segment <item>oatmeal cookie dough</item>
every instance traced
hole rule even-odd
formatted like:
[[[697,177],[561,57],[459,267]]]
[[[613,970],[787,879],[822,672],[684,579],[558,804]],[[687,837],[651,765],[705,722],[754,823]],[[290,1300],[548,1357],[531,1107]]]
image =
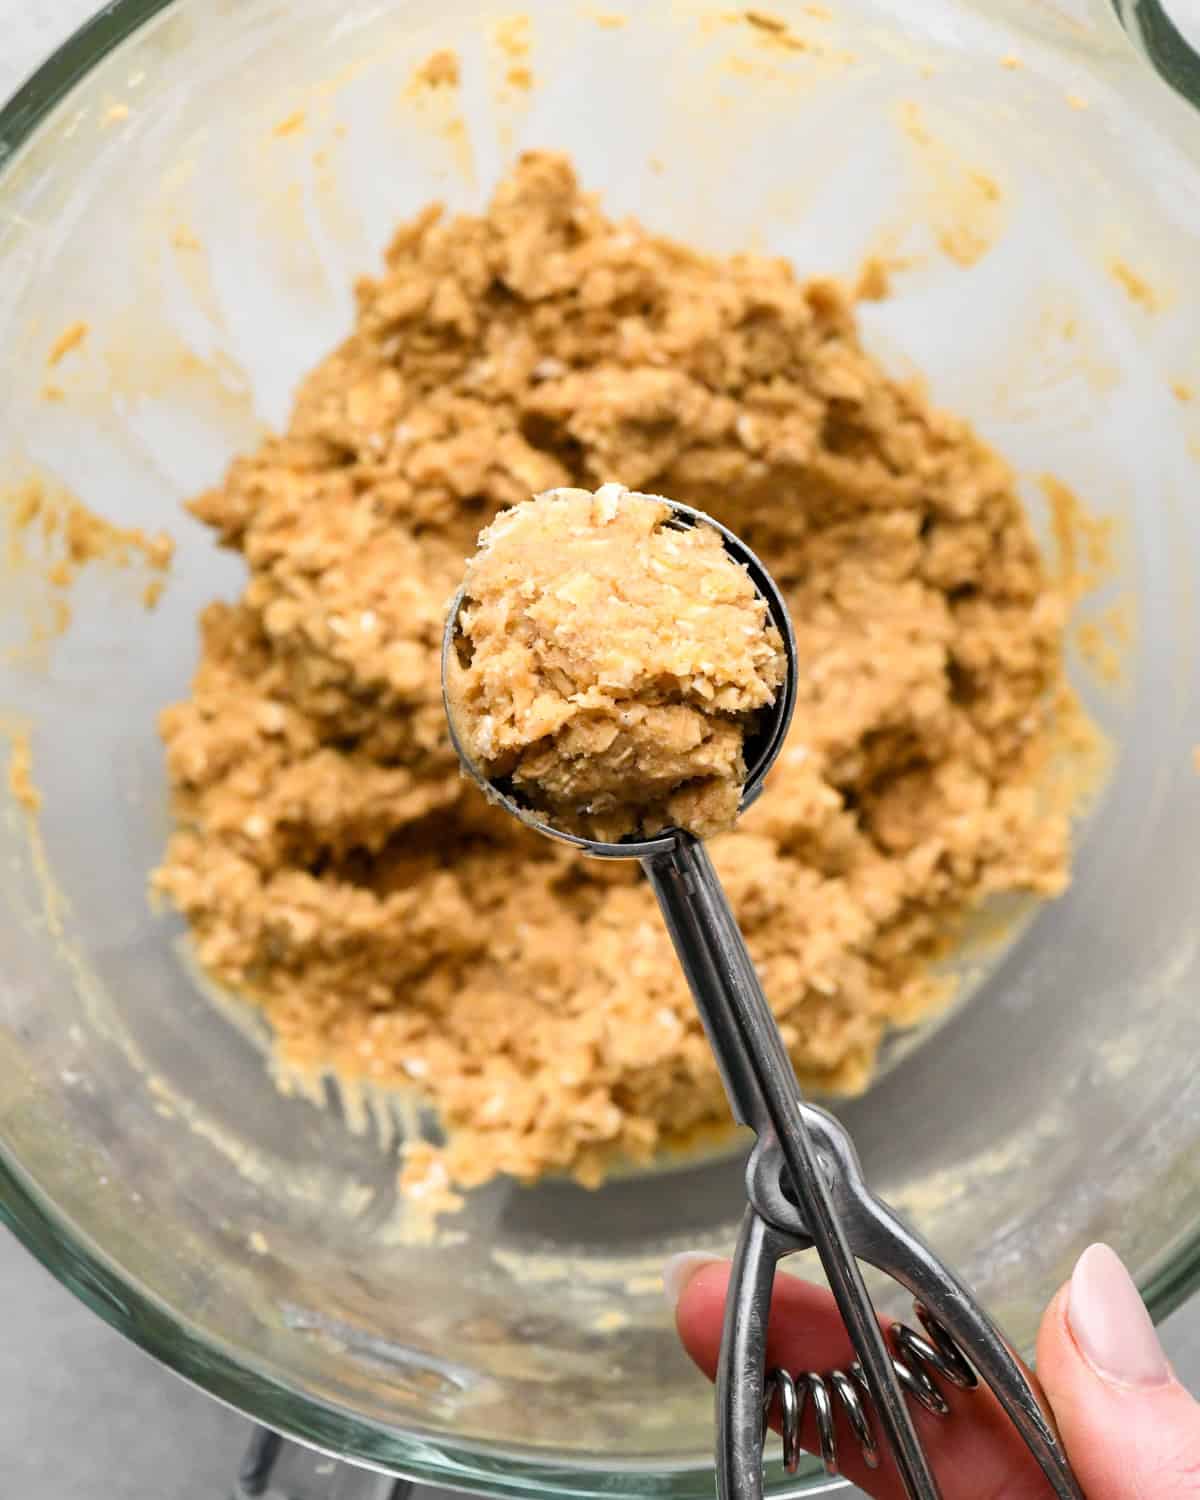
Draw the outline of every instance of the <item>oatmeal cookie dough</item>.
[[[502,513],[480,536],[480,549],[467,567],[458,649],[446,666],[451,711],[469,757],[489,779],[510,778],[516,793],[557,827],[605,842],[679,825],[704,838],[732,828],[747,774],[742,747],[756,712],[772,703],[786,671],[781,639],[748,573],[726,550],[719,532],[708,526],[679,526],[668,501],[611,483],[596,491],[558,488]]]
[[[799,697],[790,738],[757,805],[710,846],[803,1083],[837,1091],[862,1087],[888,1025],[913,1020],[943,992],[930,967],[966,911],[996,891],[1060,892],[1068,879],[1068,826],[1039,793],[1061,673],[1064,602],[1046,574],[1007,466],[962,420],[932,406],[919,385],[890,378],[860,344],[851,299],[832,281],[799,282],[786,262],[753,253],[718,259],[606,215],[558,154],[523,156],[480,216],[448,217],[432,207],[397,231],[380,275],[360,282],[355,330],[301,385],[288,429],[245,457],[191,507],[248,566],[242,597],[207,607],[192,694],[161,716],[177,823],[156,882],[188,919],[198,961],[219,981],[262,1005],[287,1060],[419,1089],[437,1106],[450,1134],[445,1164],[457,1185],[564,1170],[595,1184],[616,1155],[644,1160],[669,1141],[728,1118],[719,1076],[650,892],[635,867],[583,860],[492,808],[459,775],[440,700],[441,626],[478,533],[500,510],[554,486],[594,487],[612,479],[704,509],[748,541],[787,593],[797,637]]]

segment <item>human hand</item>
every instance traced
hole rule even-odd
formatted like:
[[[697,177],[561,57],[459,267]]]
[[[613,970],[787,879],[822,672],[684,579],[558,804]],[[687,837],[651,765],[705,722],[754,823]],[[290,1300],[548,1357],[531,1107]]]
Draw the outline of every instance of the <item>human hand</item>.
[[[1082,1255],[1069,1282],[1055,1296],[1042,1319],[1037,1346],[1037,1373],[1055,1414],[1071,1463],[1088,1500],[1196,1500],[1200,1495],[1200,1406],[1175,1379],[1137,1290],[1116,1254],[1105,1245],[1093,1245]],[[941,1384],[952,1414],[942,1419],[914,1406],[914,1421],[948,1500],[1048,1500],[1049,1485],[989,1390],[962,1392]],[[767,1368],[825,1371],[849,1365],[854,1354],[830,1293],[783,1273],[776,1278],[767,1339]],[[665,1269],[664,1280],[685,1348],[704,1372],[715,1377],[730,1263],[695,1254],[675,1257]],[[877,1471],[868,1470],[841,1411],[836,1421],[843,1474],[878,1500],[903,1500],[904,1490],[888,1454]],[[807,1409],[801,1435],[806,1447],[815,1442],[814,1417]]]

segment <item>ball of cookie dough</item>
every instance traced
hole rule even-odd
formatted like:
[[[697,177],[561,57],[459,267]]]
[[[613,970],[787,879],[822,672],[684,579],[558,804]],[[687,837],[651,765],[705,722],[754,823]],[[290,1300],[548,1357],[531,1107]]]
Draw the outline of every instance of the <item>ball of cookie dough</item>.
[[[468,565],[458,647],[447,667],[447,689],[453,721],[469,757],[490,780],[510,778],[514,794],[555,827],[605,842],[679,826],[705,837],[730,828],[736,819],[746,775],[744,744],[755,715],[773,702],[786,670],[782,641],[746,569],[729,555],[718,532],[707,525],[681,526],[666,500],[609,484],[598,490],[554,489],[504,512],[480,535],[478,552]]]

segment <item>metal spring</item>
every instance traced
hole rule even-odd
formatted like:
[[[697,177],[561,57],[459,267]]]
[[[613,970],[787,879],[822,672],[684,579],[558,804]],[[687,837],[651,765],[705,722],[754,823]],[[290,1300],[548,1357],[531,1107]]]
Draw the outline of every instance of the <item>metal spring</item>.
[[[821,1460],[828,1475],[839,1474],[834,1397],[839,1401],[869,1469],[878,1468],[881,1455],[867,1415],[869,1392],[862,1369],[857,1360],[845,1370],[835,1370],[825,1375],[809,1372],[793,1376],[781,1369],[770,1370],[765,1383],[763,1417],[765,1435],[771,1416],[778,1412],[783,1441],[784,1466],[789,1475],[797,1470],[801,1456],[800,1433],[806,1406],[810,1398],[815,1412]],[[930,1375],[936,1373],[960,1390],[977,1388],[978,1378],[956,1341],[920,1303],[913,1305],[927,1338],[902,1323],[893,1324],[888,1332],[894,1351],[892,1363],[902,1388],[929,1412],[947,1417],[951,1408]]]

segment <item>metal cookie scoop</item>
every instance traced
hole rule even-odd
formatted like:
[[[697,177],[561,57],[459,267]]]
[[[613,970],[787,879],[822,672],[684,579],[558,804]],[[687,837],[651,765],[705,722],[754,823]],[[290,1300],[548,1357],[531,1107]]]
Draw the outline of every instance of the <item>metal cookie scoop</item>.
[[[679,829],[616,844],[596,842],[551,826],[515,798],[509,785],[488,780],[468,756],[446,699],[450,735],[465,770],[489,797],[527,825],[596,859],[639,859],[656,897],[716,1057],[734,1118],[757,1135],[746,1176],[748,1202],[730,1280],[717,1386],[717,1479],[721,1500],[759,1500],[762,1494],[764,1441],[769,1418],[777,1414],[783,1432],[785,1465],[796,1469],[805,1402],[812,1401],[824,1466],[837,1473],[836,1407],[844,1411],[869,1466],[878,1466],[881,1448],[861,1388],[912,1500],[937,1500],[940,1494],[905,1401],[904,1389],[931,1412],[950,1410],[929,1371],[964,1389],[985,1382],[1003,1406],[1060,1500],[1084,1500],[1036,1381],[970,1293],[901,1218],[866,1188],[850,1137],[831,1115],[802,1101],[797,1080],[735,919],[702,841]],[[858,1357],[849,1371],[794,1375],[765,1369],[766,1328],[776,1265],[786,1254],[815,1247]],[[796,697],[796,645],[785,601],[766,568],[735,535],[698,511],[671,503],[677,524],[713,526],[731,556],[747,570],[784,642],[787,674],[776,700],[747,739],[743,810],[757,798],[787,735]],[[890,1275],[913,1296],[927,1339],[900,1325],[892,1328],[894,1355],[881,1329],[859,1268],[859,1259]],[[443,680],[459,634],[463,590],[450,609],[443,642]]]

